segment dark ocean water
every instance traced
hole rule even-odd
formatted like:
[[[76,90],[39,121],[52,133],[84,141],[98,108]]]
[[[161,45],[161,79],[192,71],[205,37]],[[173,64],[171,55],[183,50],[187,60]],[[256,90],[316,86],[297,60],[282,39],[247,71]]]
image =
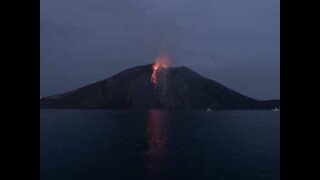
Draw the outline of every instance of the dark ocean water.
[[[40,110],[41,123],[40,134],[41,139],[40,146],[40,160],[41,180],[176,180],[180,179],[189,180],[253,180],[264,179],[273,180],[280,179],[280,112],[264,111],[214,111],[209,113],[198,111],[160,111],[156,110],[144,111],[118,111],[96,110]]]

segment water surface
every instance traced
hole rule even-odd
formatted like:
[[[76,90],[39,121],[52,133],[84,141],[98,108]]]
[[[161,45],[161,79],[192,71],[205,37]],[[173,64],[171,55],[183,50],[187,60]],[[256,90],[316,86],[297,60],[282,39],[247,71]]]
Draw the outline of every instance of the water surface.
[[[78,110],[40,110],[41,125],[40,129],[41,147],[40,160],[41,180],[131,180],[135,179],[144,180],[174,180],[179,179],[202,180],[232,180],[279,179],[280,165],[280,117],[279,112],[265,111],[214,111],[209,113],[198,111],[161,111],[157,110],[143,111]]]

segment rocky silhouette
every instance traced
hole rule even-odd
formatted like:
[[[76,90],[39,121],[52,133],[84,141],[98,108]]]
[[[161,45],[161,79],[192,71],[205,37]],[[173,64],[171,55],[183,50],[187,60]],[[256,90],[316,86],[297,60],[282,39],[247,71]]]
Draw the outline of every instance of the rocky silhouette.
[[[280,108],[280,100],[259,101],[240,94],[222,85],[215,81],[206,78],[186,67],[171,67],[162,69],[157,72],[157,83],[152,82],[150,78],[153,71],[152,64],[148,65],[135,67],[123,71],[109,78],[75,90],[60,94],[40,98],[40,108],[63,109],[213,109],[269,109]]]

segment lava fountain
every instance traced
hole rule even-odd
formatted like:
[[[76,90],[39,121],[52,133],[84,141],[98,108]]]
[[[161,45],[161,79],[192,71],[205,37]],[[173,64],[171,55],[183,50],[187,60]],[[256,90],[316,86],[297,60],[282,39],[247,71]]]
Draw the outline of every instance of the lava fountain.
[[[158,77],[157,79],[158,72],[162,69],[168,68],[169,60],[168,56],[166,55],[162,55],[160,56],[155,59],[155,63],[154,63],[152,68],[153,68],[152,74],[151,77],[151,82],[155,85],[156,85],[158,80],[157,81]]]

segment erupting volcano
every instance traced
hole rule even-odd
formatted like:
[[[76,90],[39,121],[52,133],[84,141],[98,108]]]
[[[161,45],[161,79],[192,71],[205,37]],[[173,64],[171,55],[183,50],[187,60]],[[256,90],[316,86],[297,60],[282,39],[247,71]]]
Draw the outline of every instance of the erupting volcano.
[[[259,101],[243,95],[228,88],[215,81],[206,78],[186,67],[169,67],[169,60],[168,56],[162,55],[155,59],[155,63],[153,64],[131,68],[123,71],[109,78],[72,91],[61,94],[40,98],[40,108],[75,109],[209,109],[269,109],[280,108],[280,100]]]
[[[155,86],[157,83],[157,79],[158,73],[161,69],[166,68],[168,68],[169,60],[168,56],[167,55],[163,55],[156,58],[155,62],[152,67],[152,71],[153,69],[151,76],[151,81]]]

